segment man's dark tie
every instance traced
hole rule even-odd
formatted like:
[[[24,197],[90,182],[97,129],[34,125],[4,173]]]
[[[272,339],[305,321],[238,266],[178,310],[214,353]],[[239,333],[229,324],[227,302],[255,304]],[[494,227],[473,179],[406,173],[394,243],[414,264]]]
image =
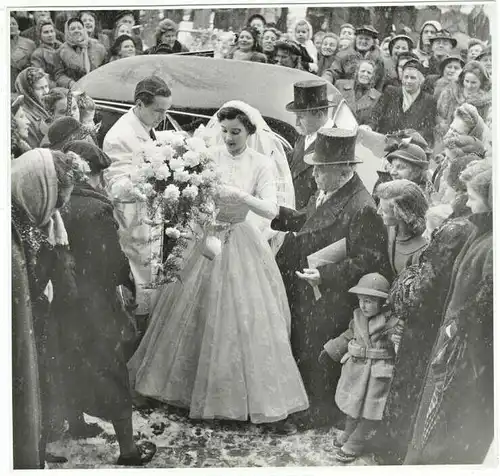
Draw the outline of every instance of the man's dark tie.
[[[155,133],[153,129],[151,129],[150,132],[150,136],[153,141],[156,141],[157,139]]]

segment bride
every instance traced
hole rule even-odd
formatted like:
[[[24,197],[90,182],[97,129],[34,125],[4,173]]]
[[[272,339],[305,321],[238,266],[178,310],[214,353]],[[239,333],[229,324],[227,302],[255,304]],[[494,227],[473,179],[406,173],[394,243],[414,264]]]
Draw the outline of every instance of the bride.
[[[261,222],[249,217],[250,212],[268,221],[277,214],[278,204],[275,161],[251,148],[247,144],[272,144],[274,139],[269,128],[257,110],[239,101],[231,101],[218,110],[216,133],[223,143],[211,149],[225,183],[218,204],[217,224],[213,233],[222,241],[222,251],[212,259],[206,258],[205,242],[197,243],[185,258],[185,266],[178,282],[165,286],[160,292],[151,314],[151,322],[139,347],[129,363],[132,386],[141,395],[189,409],[191,419],[215,419],[250,420],[254,423],[276,423],[279,431],[292,434],[296,428],[285,420],[290,414],[308,409],[308,399],[290,347],[290,313],[284,286]]]

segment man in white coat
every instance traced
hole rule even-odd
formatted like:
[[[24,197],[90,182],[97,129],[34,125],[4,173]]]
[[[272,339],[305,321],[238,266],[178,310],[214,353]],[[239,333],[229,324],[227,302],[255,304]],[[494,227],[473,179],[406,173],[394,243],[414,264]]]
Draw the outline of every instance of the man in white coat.
[[[136,317],[139,334],[142,336],[147,326],[152,294],[153,290],[143,287],[154,280],[150,260],[161,253],[162,239],[162,226],[150,226],[145,221],[148,217],[145,203],[139,201],[132,195],[128,198],[122,194],[123,186],[141,160],[139,154],[141,150],[151,145],[156,139],[154,130],[164,119],[168,110],[172,104],[171,91],[165,82],[157,76],[151,76],[142,80],[137,84],[134,95],[135,106],[118,120],[104,138],[103,151],[108,154],[112,161],[111,165],[105,172],[105,179],[108,193],[115,205],[115,217],[119,224],[119,234],[121,247],[129,259],[136,288]]]

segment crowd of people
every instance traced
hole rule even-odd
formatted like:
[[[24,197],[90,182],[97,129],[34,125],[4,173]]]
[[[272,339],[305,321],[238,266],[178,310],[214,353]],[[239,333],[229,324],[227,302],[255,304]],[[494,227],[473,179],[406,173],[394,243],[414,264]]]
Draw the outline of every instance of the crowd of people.
[[[15,16],[11,16],[11,131],[14,468],[43,468],[46,462],[64,462],[66,457],[46,452],[47,443],[67,433],[75,439],[96,436],[102,429],[85,421],[84,413],[112,421],[120,449],[119,465],[142,466],[153,458],[157,449],[151,441],[135,442],[131,409],[163,403],[189,409],[190,418],[240,420],[266,426],[283,435],[318,427],[345,428],[333,440],[338,461],[346,463],[371,450],[386,464],[481,464],[493,441],[492,65],[491,47],[472,38],[467,51],[456,51],[457,41],[435,21],[425,22],[416,45],[405,33],[380,40],[374,27],[343,24],[339,32],[314,32],[306,19],[294,24],[292,39],[255,14],[237,35],[229,35],[223,58],[274,64],[308,71],[317,78],[293,84],[294,100],[282,107],[295,114],[298,139],[291,154],[286,154],[257,109],[237,100],[223,105],[208,124],[219,134],[212,151],[223,181],[219,197],[216,235],[223,245],[219,253],[207,258],[207,240],[187,248],[181,280],[155,290],[147,289],[152,267],[146,258],[156,243],[140,202],[117,200],[113,190],[133,172],[137,150],[156,141],[155,131],[171,106],[175,91],[155,75],[137,83],[133,108],[119,119],[99,144],[93,98],[73,87],[80,78],[109,61],[142,54],[177,54],[188,50],[177,38],[178,26],[168,18],[159,22],[155,45],[146,47],[134,32],[134,14],[120,11],[110,37],[100,30],[95,13],[84,11],[66,21],[64,34],[56,29],[48,12],[34,12],[35,25],[20,33]],[[368,191],[357,169],[356,141],[359,134],[384,135],[383,163],[374,189]],[[258,215],[285,239],[274,249],[248,216]],[[311,255],[335,245],[336,257],[312,266]],[[278,189],[284,184],[294,200],[280,203]],[[327,97],[327,82],[335,84],[338,98]]]

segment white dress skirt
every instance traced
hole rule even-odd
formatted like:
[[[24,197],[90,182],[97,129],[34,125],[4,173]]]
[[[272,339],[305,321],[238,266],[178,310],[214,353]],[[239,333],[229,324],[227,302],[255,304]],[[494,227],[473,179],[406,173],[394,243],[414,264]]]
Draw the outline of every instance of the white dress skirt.
[[[220,202],[218,219],[225,229],[216,233],[222,242],[222,252],[211,261],[203,256],[204,242],[198,243],[185,258],[185,266],[178,282],[167,285],[160,291],[152,309],[151,322],[141,344],[129,363],[131,382],[137,393],[180,407],[189,408],[192,419],[215,419],[250,420],[255,423],[273,422],[285,419],[289,414],[307,409],[309,404],[299,371],[292,355],[290,343],[290,312],[283,282],[270,247],[254,225],[246,219],[249,210],[246,205]],[[276,202],[276,191],[272,169],[268,158],[248,148],[240,156],[233,157],[224,148],[218,147],[215,153],[224,181],[265,200]]]

